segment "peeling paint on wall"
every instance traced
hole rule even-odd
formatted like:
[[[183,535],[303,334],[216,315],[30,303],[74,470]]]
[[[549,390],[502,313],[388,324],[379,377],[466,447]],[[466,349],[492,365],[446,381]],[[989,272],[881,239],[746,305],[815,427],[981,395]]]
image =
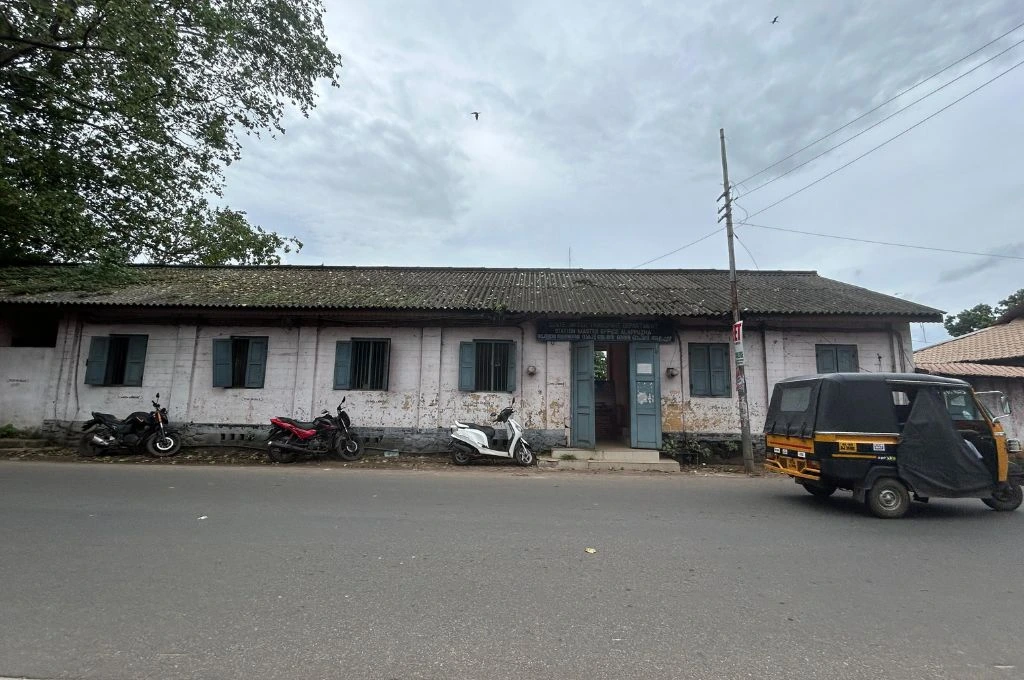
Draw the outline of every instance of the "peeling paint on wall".
[[[662,432],[681,432],[684,430],[683,407],[681,395],[678,391],[674,391],[667,394],[663,393],[661,402],[662,428]]]
[[[66,421],[80,421],[94,410],[119,413],[135,410],[159,391],[173,421],[262,426],[275,414],[306,419],[347,399],[346,406],[357,426],[402,431],[437,431],[449,428],[454,420],[485,422],[515,397],[518,418],[527,428],[552,432],[569,427],[571,416],[571,343],[536,342],[534,324],[524,323],[522,327],[457,327],[431,328],[323,326],[314,331],[310,327],[202,326],[184,324],[82,323],[80,336],[75,334],[75,318],[69,317],[60,325],[64,330],[55,349],[0,348],[0,422],[24,417],[23,426],[38,426],[46,413]],[[868,369],[889,365],[894,350],[887,331],[841,330],[826,332],[797,327],[771,330],[749,334],[746,347],[752,430],[761,430],[771,389],[781,378],[815,372],[815,344],[857,344],[862,364]],[[735,398],[693,398],[690,393],[687,344],[729,341],[728,329],[682,329],[679,342],[660,346],[661,369],[678,369],[661,376],[661,419],[663,432],[737,432],[740,426]],[[83,385],[90,337],[115,333],[146,334],[149,339],[142,386],[128,388]],[[458,344],[476,339],[511,340],[518,344],[516,393],[463,392],[458,389]],[[265,387],[261,389],[212,388],[212,339],[236,335],[269,337]],[[355,338],[388,338],[391,349],[388,391],[334,390],[335,343]]]

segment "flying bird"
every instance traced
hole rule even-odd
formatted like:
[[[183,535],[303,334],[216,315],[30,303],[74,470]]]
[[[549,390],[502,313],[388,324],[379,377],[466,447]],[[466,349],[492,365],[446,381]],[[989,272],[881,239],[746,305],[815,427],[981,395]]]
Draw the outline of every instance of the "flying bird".
[[[479,119],[480,112],[475,112],[475,111],[470,113],[473,115],[476,121],[477,120]]]
[[[771,23],[774,24],[775,24],[778,22],[779,16],[775,16]]]

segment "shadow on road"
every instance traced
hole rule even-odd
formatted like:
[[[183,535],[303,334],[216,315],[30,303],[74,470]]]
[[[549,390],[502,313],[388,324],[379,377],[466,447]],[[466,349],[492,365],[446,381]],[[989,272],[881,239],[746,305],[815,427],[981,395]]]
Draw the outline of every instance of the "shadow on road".
[[[934,499],[927,503],[914,502],[903,520],[921,521],[948,520],[952,518],[967,519],[974,521],[992,521],[996,515],[1010,517],[1017,513],[997,513],[988,508],[979,499]],[[873,521],[881,521],[871,515],[864,504],[855,501],[850,493],[839,492],[828,499],[819,499],[805,493],[780,493],[777,499],[791,507],[825,516],[844,517],[859,517]]]

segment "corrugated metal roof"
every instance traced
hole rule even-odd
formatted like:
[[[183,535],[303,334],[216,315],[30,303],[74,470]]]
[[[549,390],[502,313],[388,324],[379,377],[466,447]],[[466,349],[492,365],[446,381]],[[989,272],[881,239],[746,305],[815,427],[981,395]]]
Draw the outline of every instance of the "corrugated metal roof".
[[[938,363],[916,364],[916,369],[927,374],[954,376],[977,376],[1011,378],[1019,378],[1024,379],[1024,367],[986,364],[966,362],[953,362],[951,363]]]
[[[919,350],[914,355],[915,363],[937,363],[994,361],[1005,359],[1024,357],[1024,316],[1006,323],[993,326]]]
[[[617,270],[270,266],[242,267],[136,266],[132,282],[95,289],[83,289],[74,273],[75,265],[36,267],[9,267],[0,269],[0,302],[82,305],[431,310],[500,311],[515,313],[633,316],[727,316],[730,312],[729,277],[725,270]],[[775,315],[872,315],[901,317],[917,321],[941,321],[941,311],[820,276],[810,271],[742,271],[738,273],[741,306],[748,314]]]

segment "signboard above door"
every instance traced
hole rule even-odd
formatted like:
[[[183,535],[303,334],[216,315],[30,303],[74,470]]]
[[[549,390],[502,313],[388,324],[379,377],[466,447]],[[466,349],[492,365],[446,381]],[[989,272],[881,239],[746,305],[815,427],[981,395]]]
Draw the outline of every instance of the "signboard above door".
[[[542,342],[553,341],[574,341],[617,342],[631,341],[665,343],[675,342],[674,331],[671,321],[625,320],[621,319],[603,320],[584,319],[570,320],[551,320],[543,319],[538,321],[537,340]]]

